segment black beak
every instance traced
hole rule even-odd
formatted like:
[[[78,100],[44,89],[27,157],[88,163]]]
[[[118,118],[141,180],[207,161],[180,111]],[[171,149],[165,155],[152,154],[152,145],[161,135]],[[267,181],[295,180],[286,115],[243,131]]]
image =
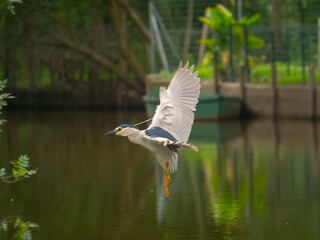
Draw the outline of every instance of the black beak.
[[[110,131],[104,134],[103,137],[113,135],[115,135],[117,131],[115,130],[111,131]]]

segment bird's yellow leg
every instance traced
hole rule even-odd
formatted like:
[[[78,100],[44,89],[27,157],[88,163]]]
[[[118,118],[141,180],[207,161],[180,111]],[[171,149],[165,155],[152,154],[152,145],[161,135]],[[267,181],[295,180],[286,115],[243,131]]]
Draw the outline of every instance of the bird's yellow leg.
[[[169,169],[168,171],[169,162],[167,162],[166,167],[165,174],[164,189],[166,197],[168,197],[170,195],[169,191],[167,187],[168,184],[170,183],[171,179],[169,175]]]

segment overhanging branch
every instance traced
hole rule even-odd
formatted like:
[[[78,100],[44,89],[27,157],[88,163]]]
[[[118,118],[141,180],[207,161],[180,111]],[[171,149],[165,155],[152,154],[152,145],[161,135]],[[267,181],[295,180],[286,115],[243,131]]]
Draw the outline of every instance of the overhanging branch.
[[[74,42],[67,39],[54,32],[52,32],[37,24],[28,20],[27,18],[24,18],[24,22],[25,21],[29,24],[34,26],[37,30],[46,35],[50,37],[61,44],[82,54],[87,56],[88,57],[92,60],[104,67],[110,71],[116,74],[120,81],[124,82],[126,85],[130,87],[138,93],[140,94],[144,94],[144,88],[139,84],[129,80],[131,79],[125,74],[124,74],[122,70],[118,68],[114,64],[109,61],[103,56],[84,45],[79,42]]]
[[[145,40],[149,42],[150,40],[150,33],[147,27],[143,22],[139,16],[136,12],[129,4],[127,1],[128,0],[116,0],[117,4],[121,6],[126,12],[132,21],[141,33]]]

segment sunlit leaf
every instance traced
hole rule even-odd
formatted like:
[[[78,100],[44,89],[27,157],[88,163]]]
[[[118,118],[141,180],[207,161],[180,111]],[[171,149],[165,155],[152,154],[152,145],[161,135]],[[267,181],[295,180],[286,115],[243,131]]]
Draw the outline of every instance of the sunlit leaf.
[[[6,172],[5,168],[1,168],[0,171],[0,176],[4,176],[6,173]]]
[[[2,222],[0,226],[0,230],[5,231],[7,231],[8,227],[8,224],[6,220],[2,221]]]
[[[249,50],[253,50],[260,49],[264,46],[264,41],[263,43],[262,39],[258,38],[259,37],[254,36],[251,34],[249,34],[248,37],[248,46]]]
[[[215,26],[215,20],[214,19],[210,19],[202,17],[199,17],[199,21],[200,21],[209,25],[209,27],[214,28]]]
[[[230,18],[232,18],[232,13],[226,8],[221,4],[217,4],[216,7],[218,9],[227,17]]]
[[[205,44],[209,51],[213,52],[214,44],[215,43],[214,39],[200,39],[197,41],[201,44]]]
[[[259,19],[261,15],[258,13],[256,14],[255,14],[249,18],[247,19],[246,24],[249,28],[250,27],[257,23],[257,22]]]

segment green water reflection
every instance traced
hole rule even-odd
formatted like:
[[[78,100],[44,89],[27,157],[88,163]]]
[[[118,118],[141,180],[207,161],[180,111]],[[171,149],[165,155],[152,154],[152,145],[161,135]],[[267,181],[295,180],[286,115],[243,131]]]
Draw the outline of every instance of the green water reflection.
[[[181,151],[178,172],[173,175],[169,187],[171,195],[166,199],[163,190],[163,171],[148,151],[119,137],[101,138],[102,134],[122,123],[134,123],[146,119],[144,112],[131,112],[127,113],[95,111],[20,111],[8,111],[5,117],[9,120],[0,136],[0,167],[10,167],[8,162],[22,154],[28,154],[31,165],[39,168],[39,173],[24,181],[11,185],[0,183],[0,220],[12,216],[17,216],[39,225],[39,230],[32,233],[33,239],[316,239],[320,237],[320,207],[319,152],[318,148],[319,124],[301,121],[279,121],[275,123],[269,120],[257,120],[249,122],[229,122],[218,124],[198,123],[190,141],[199,146],[200,152]],[[10,228],[7,232],[0,232],[0,239],[6,239],[15,234]]]

